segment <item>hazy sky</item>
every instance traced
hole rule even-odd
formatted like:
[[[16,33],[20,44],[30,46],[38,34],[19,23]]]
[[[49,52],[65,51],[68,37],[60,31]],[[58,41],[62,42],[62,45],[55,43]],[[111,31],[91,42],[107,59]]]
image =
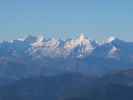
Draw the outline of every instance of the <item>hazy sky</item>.
[[[58,32],[62,35],[62,32],[70,32],[69,37],[73,36],[81,32],[85,32],[90,38],[94,39],[101,40],[104,38],[112,35],[118,37],[122,39],[131,40],[133,40],[133,0],[0,0],[0,40],[6,39],[7,40],[12,39],[18,37],[22,37],[29,34],[33,34],[36,35],[41,33],[45,33],[46,36],[51,36],[52,33]]]

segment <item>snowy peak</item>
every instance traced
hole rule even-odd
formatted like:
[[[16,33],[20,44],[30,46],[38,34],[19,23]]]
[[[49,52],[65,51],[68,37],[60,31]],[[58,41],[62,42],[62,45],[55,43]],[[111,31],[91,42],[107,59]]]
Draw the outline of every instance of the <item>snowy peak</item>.
[[[40,48],[44,46],[44,40],[45,42],[44,36],[41,35],[37,37],[35,42],[31,44],[32,46],[38,48],[36,47]]]
[[[72,39],[66,42],[64,47],[67,49],[68,47],[68,49],[72,49],[80,45],[85,44],[86,40],[88,41],[84,35],[85,34],[81,34],[80,36],[75,39]]]
[[[82,33],[79,35],[80,36],[75,39],[76,40],[80,43],[78,44],[83,44],[84,45],[88,42],[89,43],[92,41],[87,38],[89,37],[87,37]]]
[[[105,42],[106,43],[110,43],[114,41],[115,39],[116,41],[116,38],[112,36],[108,38]]]
[[[74,39],[70,39],[72,40],[66,42],[64,46],[64,48],[68,51],[69,51],[70,54],[76,57],[83,57],[87,56],[93,51],[96,46],[96,41],[94,44],[94,41],[89,40],[88,37],[87,37],[82,33],[81,32],[80,36]]]
[[[41,35],[37,37],[37,42],[44,42],[45,39],[43,35]]]
[[[82,32],[79,37],[79,40],[81,43],[85,41],[86,39],[87,41],[87,37],[85,37],[85,36]]]

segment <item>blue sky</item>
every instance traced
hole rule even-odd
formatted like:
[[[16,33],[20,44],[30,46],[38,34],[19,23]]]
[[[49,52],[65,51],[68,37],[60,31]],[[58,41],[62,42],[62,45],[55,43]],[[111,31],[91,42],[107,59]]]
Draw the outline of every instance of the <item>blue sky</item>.
[[[131,0],[0,0],[0,40],[8,40],[13,39],[18,37],[22,37],[31,34],[36,35],[45,33],[46,36],[52,36],[53,33],[57,32],[61,34],[63,33],[61,32],[69,32],[69,37],[75,36],[79,33],[83,32],[91,38],[94,39],[101,40],[104,38],[112,35],[126,40],[133,40],[133,1]]]

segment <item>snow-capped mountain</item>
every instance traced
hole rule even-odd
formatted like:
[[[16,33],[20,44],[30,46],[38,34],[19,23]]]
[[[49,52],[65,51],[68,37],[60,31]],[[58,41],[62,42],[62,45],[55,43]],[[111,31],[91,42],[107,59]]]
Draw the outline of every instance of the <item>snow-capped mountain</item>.
[[[113,37],[108,38],[105,42],[101,44],[95,41],[96,40],[91,40],[83,34],[80,34],[79,37],[73,38],[75,39],[69,39],[64,41],[56,38],[47,39],[43,36],[36,36],[38,37],[33,36],[29,36],[23,39],[20,39],[14,40],[11,42],[5,41],[1,43],[0,44],[0,54],[4,56],[9,56],[18,55],[23,56],[25,53],[27,56],[31,56],[34,58],[49,57],[54,58],[59,57],[68,58],[66,57],[79,58],[84,58],[90,56],[95,56],[104,58],[109,56],[110,57],[114,58],[120,56],[121,56],[126,53],[131,53],[130,56],[132,55],[133,43],[126,42]],[[127,49],[128,48],[130,49]],[[121,53],[123,54],[120,54]]]
[[[88,56],[90,53],[91,55],[91,53],[94,49],[96,46],[94,45],[94,41],[89,40],[84,34],[81,34],[80,36],[75,39],[71,39],[71,40],[66,42],[64,46],[65,50],[70,52],[68,53],[72,55],[73,56],[81,58],[80,57]]]
[[[95,48],[98,44],[94,41],[89,40],[84,34],[81,34],[80,36],[74,39],[70,39],[65,41],[56,39],[54,38],[46,40],[43,36],[37,38],[36,41],[31,44],[32,46],[31,50],[30,48],[30,53],[33,55],[37,55],[37,58],[39,55],[39,57],[43,56],[42,57],[46,56],[53,57],[76,57],[78,58],[88,56]]]
[[[3,77],[16,79],[22,77],[34,76],[39,75],[52,75],[57,74],[68,71],[69,72],[80,72],[89,75],[101,75],[105,73],[109,72],[113,70],[124,69],[132,68],[133,64],[133,42],[129,42],[125,41],[112,37],[106,40],[102,43],[99,43],[94,40],[91,40],[83,34],[80,34],[79,36],[73,39],[71,39],[63,40],[54,38],[48,39],[43,36],[29,36],[25,38],[21,39],[17,39],[12,41],[4,41],[0,43],[0,78]]]

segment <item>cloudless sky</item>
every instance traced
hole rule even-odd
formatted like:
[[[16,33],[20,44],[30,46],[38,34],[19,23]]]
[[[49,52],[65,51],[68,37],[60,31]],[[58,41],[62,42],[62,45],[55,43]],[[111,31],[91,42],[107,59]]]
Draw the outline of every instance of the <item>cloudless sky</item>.
[[[133,41],[133,0],[0,0],[0,40],[8,40],[13,39],[18,37],[22,37],[31,34],[36,35],[45,33],[46,36],[52,36],[53,33],[58,33],[62,34],[64,32],[69,32],[69,37],[71,37],[75,35],[79,35],[77,34],[83,32],[89,37],[93,39],[101,40],[105,38],[105,37],[112,36],[112,35],[122,39],[129,40]]]

